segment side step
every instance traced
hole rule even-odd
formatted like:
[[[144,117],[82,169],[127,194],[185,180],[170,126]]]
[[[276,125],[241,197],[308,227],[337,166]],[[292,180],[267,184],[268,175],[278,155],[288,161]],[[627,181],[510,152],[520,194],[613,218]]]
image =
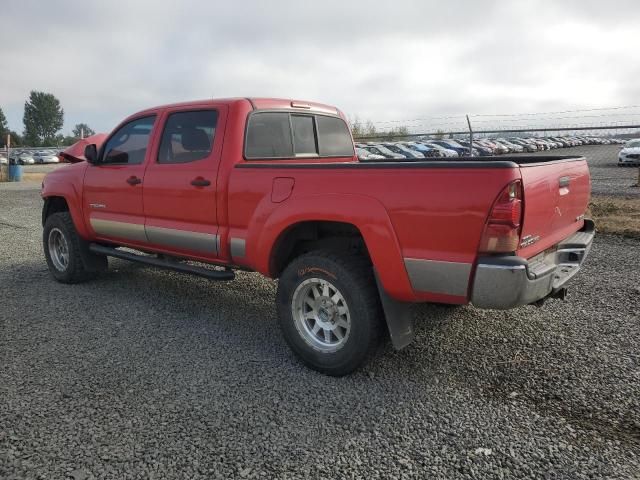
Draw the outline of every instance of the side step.
[[[88,247],[90,251],[97,254],[105,255],[160,268],[166,269],[182,273],[190,274],[206,278],[211,280],[224,281],[229,281],[235,279],[235,273],[231,270],[214,270],[185,264],[163,258],[140,255],[93,243]]]

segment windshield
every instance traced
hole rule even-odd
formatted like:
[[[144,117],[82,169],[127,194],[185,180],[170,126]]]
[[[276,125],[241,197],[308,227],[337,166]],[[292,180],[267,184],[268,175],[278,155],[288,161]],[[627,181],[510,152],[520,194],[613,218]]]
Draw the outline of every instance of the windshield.
[[[640,140],[636,140],[634,141],[630,141],[626,144],[626,148],[640,148]]]

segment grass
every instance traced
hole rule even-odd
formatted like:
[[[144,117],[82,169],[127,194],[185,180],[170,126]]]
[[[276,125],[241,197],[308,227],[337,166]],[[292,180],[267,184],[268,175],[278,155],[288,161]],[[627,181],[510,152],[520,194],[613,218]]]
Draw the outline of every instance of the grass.
[[[615,234],[640,239],[640,195],[637,196],[616,197],[608,196],[596,196],[592,197],[589,207],[590,213],[596,224],[597,232]]]

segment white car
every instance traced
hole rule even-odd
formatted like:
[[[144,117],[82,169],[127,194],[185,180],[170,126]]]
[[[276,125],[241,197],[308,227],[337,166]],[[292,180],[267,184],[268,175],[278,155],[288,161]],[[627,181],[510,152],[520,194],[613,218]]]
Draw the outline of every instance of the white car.
[[[22,165],[30,165],[35,163],[35,159],[33,157],[31,153],[25,152],[18,156],[18,163]]]
[[[384,156],[387,159],[406,159],[407,157],[401,154],[396,154],[398,153],[393,152],[384,146],[377,144],[367,144],[361,148],[363,148],[371,153]]]
[[[58,156],[50,152],[38,152],[38,154],[34,155],[34,158],[37,163],[49,164],[54,163],[59,163],[59,159]]]
[[[8,164],[8,160],[7,159],[4,155],[0,154],[0,165],[4,165]]]
[[[356,147],[356,153],[358,157],[359,160],[369,161],[374,160],[384,160],[387,158],[382,155],[372,153],[367,150],[363,149],[365,148]]]
[[[623,166],[640,165],[640,139],[633,139],[628,141],[620,151],[618,155],[618,165]]]

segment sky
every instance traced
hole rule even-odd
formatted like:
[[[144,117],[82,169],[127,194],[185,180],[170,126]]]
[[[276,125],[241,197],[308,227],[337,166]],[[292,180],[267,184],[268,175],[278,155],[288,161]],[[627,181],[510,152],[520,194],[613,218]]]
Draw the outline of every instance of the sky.
[[[64,133],[69,133],[75,124],[83,121],[97,131],[108,132],[126,116],[144,108],[167,103],[215,97],[279,97],[311,100],[336,105],[350,117],[374,121],[380,129],[406,124],[414,131],[440,128],[447,130],[462,127],[463,114],[470,114],[478,126],[537,124],[554,121],[571,124],[640,121],[640,107],[567,114],[543,113],[640,105],[640,3],[636,0],[547,0],[333,1],[269,1],[161,0],[57,1],[3,0],[0,27],[0,104],[12,129],[21,132],[24,103],[32,89],[52,93],[60,100],[65,112]],[[489,115],[526,113],[539,115],[493,117]]]

